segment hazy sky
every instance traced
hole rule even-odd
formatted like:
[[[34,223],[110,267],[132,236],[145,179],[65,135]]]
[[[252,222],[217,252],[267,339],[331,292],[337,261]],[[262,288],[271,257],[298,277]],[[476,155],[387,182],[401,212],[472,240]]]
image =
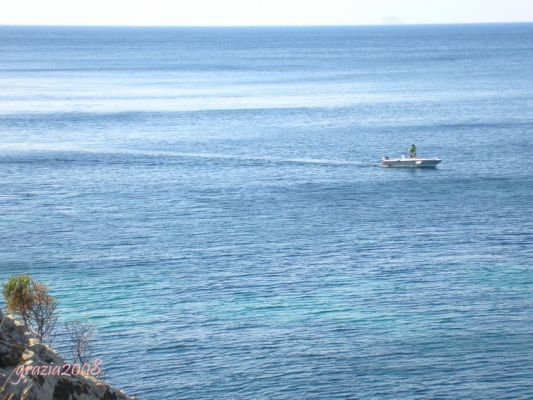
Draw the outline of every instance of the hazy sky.
[[[69,0],[0,0],[0,24],[46,24],[79,25],[320,25],[343,24],[380,24],[384,22],[427,23],[445,23],[533,21],[533,0],[330,0]]]

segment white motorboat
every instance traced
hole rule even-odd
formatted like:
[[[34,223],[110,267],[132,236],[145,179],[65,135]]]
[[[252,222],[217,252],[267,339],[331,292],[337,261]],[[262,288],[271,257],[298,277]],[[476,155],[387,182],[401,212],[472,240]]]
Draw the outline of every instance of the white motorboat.
[[[430,158],[422,157],[413,157],[407,158],[402,155],[401,158],[394,158],[384,157],[381,162],[381,166],[389,168],[435,168],[442,160],[437,157]]]

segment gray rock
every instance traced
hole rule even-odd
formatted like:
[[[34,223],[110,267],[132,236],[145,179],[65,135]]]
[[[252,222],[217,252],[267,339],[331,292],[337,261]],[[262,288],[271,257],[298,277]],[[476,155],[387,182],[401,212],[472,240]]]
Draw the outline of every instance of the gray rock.
[[[56,367],[56,371],[65,364],[64,360],[51,348],[39,342],[35,335],[22,324],[11,317],[4,315],[0,310],[0,400],[136,400],[119,390],[89,375],[83,374],[62,376],[58,374],[31,373],[30,368],[38,366],[49,371]],[[21,374],[22,368],[28,368],[28,374]]]

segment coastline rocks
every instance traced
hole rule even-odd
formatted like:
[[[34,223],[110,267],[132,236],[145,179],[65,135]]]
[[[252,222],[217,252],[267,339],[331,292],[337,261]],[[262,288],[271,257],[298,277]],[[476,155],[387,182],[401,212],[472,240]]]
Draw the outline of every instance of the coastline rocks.
[[[40,342],[23,324],[4,314],[0,310],[0,400],[136,400],[128,395],[89,375],[78,375],[68,374],[63,376],[56,373],[49,373],[55,366],[57,370],[61,370],[65,362],[55,351]],[[44,373],[20,373],[24,367],[27,371],[37,370],[31,367],[39,366]]]

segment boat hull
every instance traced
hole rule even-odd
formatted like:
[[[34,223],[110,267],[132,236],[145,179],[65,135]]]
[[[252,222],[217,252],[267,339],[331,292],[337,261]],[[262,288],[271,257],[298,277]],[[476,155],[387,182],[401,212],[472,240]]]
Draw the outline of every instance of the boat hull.
[[[382,159],[381,166],[388,168],[435,168],[443,160],[436,158],[407,158],[403,159]]]

